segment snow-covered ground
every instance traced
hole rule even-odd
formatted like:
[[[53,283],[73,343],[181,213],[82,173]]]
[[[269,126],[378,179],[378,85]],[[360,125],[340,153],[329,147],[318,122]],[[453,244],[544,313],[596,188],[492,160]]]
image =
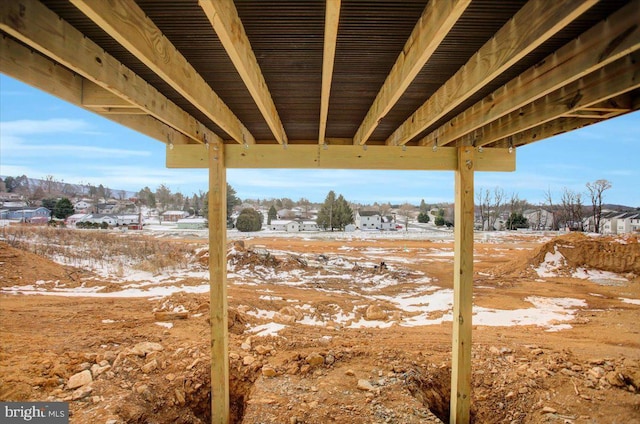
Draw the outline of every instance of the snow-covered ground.
[[[359,298],[362,304],[375,304],[392,305],[392,310],[401,311],[401,317],[387,320],[367,320],[350,310],[344,310],[336,304],[332,313],[320,314],[312,304],[306,304],[303,298],[296,299],[294,290],[286,300],[300,313],[299,325],[326,325],[328,321],[352,328],[375,327],[435,325],[452,320],[453,291],[440,287],[432,277],[421,272],[400,273],[407,261],[406,257],[394,255],[394,250],[374,246],[354,252],[347,244],[337,249],[346,254],[330,256],[320,267],[314,266],[313,272],[303,269],[281,270],[261,265],[240,267],[230,261],[228,265],[229,282],[234,285],[255,287],[256,297],[262,300],[279,300],[265,284],[271,287],[292,287],[303,290],[316,290],[336,297],[347,296]],[[2,288],[3,293],[11,293],[90,297],[144,297],[159,299],[178,292],[191,293],[205,293],[209,291],[208,271],[195,262],[189,269],[177,269],[154,274],[134,269],[122,261],[118,270],[93,267],[103,280],[111,282],[108,293],[99,283],[70,288],[55,282],[39,281],[31,285]],[[577,310],[588,307],[587,301],[578,299],[529,296],[523,300],[532,306],[513,310],[474,306],[474,325],[496,326],[537,325],[554,332],[568,328]],[[555,277],[564,260],[559,251],[546,254],[545,260],[536,270],[539,276],[545,278]],[[596,281],[603,278],[625,282],[625,278],[615,274],[581,268],[574,272],[574,278],[585,278]],[[365,237],[375,243],[375,237],[401,238],[406,233],[356,232],[350,233],[333,233],[345,238]],[[451,260],[454,252],[449,248],[421,250],[420,256],[434,261]],[[267,321],[273,319],[277,311],[250,307],[246,313]],[[373,273],[369,271],[382,257],[392,272]],[[301,256],[298,252],[274,251],[270,253],[280,257]],[[385,288],[401,287],[395,295],[385,294]],[[638,304],[640,300],[621,298],[621,303]],[[313,233],[303,237],[324,237],[332,233]],[[368,271],[355,275],[352,271],[357,265]],[[283,326],[264,328],[274,332]],[[274,235],[279,233],[261,232],[260,235]],[[425,237],[425,233],[409,232],[410,236],[420,234]],[[490,237],[505,237],[500,232]],[[52,258],[64,264],[64,258]],[[82,265],[91,269],[91,262]],[[287,232],[280,235],[290,237]]]

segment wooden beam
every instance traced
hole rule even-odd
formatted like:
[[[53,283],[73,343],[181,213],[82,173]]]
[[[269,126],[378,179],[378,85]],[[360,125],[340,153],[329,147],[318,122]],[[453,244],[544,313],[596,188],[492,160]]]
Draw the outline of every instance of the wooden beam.
[[[77,106],[101,115],[106,118],[153,138],[166,143],[185,144],[192,142],[190,138],[160,121],[150,116],[103,115],[91,107],[87,107],[84,103],[84,95],[89,88],[95,95],[98,90],[104,90],[77,74],[13,40],[3,36],[0,40],[0,70],[7,75]]]
[[[19,43],[3,35],[0,39],[0,72],[75,105],[82,105],[83,77],[70,71]]]
[[[128,107],[138,108],[138,106],[115,94],[92,82],[85,80],[82,92],[82,102],[83,106],[89,108]]]
[[[140,77],[108,54],[104,50],[46,7],[36,0],[19,0],[17,1],[0,1],[0,29],[8,34],[67,68],[145,110],[157,119],[174,128],[196,141],[220,140],[215,134],[160,93]]]
[[[551,137],[577,129],[602,121],[602,119],[563,118],[559,118],[536,126],[529,129],[495,141],[487,146],[494,148],[509,148],[510,146],[514,148]]]
[[[384,116],[388,113],[415,78],[448,33],[469,5],[472,0],[443,0],[439,1],[430,1],[425,8],[420,18],[375,99],[354,137],[354,144],[365,144]]]
[[[203,9],[231,60],[277,141],[281,144],[287,143],[287,137],[285,131],[255,55],[234,4],[232,0],[199,0],[199,4]]]
[[[403,147],[391,146],[368,146],[366,150],[362,146],[344,145],[326,146],[316,145],[288,145],[286,149],[279,145],[256,145],[246,148],[235,144],[225,145],[225,163],[227,168],[283,168],[306,169],[344,169],[399,170],[456,170],[458,150],[454,147],[438,148],[435,152],[430,148],[410,146]],[[166,164],[168,168],[207,168],[207,149],[200,145],[185,145],[167,149]],[[481,171],[511,172],[515,170],[515,154],[511,154],[505,149],[493,149],[487,148],[477,153],[475,169]]]
[[[226,218],[226,193],[227,189],[226,172],[224,161],[224,145],[220,143],[213,143],[207,151],[208,155],[209,178],[208,209],[209,243],[210,307],[211,341],[211,423],[229,424],[229,360],[228,337],[227,285]]]
[[[337,39],[338,26],[340,13],[341,0],[326,0],[325,13],[324,40],[322,76],[321,101],[320,110],[319,135],[318,140],[319,144],[323,144],[326,142],[325,138],[328,115],[329,103]]]
[[[444,146],[484,125],[560,88],[640,48],[640,0],[634,0],[611,16],[590,29],[543,60],[434,131],[422,139],[419,144],[426,146],[433,145],[438,139],[438,145]]]
[[[453,333],[451,390],[450,409],[450,423],[459,424],[468,424],[470,420],[471,388],[471,368],[473,275],[474,190],[474,171],[476,159],[476,149],[469,147],[460,147],[458,151],[458,168],[455,173],[454,278]]]
[[[598,0],[568,0],[560,2],[550,2],[546,0],[531,0],[497,32],[495,36],[485,43],[458,72],[445,83],[386,140],[387,145],[401,145],[406,143],[463,102],[491,81],[554,35],[595,4]]]
[[[126,108],[118,107],[107,107],[103,108],[95,108],[94,110],[98,113],[102,115],[148,115],[147,111],[137,108],[132,108],[124,107]]]
[[[186,59],[161,32],[133,0],[70,0],[74,5],[160,77],[181,95],[195,106],[206,116],[212,120],[238,143],[254,143],[254,138],[239,120]]]
[[[504,138],[563,116],[568,113],[584,108],[640,87],[640,80],[636,77],[640,71],[639,54],[633,53],[544,97],[481,128],[476,132],[468,134],[456,141],[460,145],[467,145],[484,146]]]

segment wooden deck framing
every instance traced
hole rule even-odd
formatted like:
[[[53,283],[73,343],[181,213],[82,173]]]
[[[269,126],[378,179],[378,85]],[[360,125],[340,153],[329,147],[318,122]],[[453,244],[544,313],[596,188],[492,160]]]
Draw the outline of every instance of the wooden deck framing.
[[[494,2],[490,0],[430,0],[406,2],[327,0],[322,4],[302,0],[237,2],[230,0],[203,0],[179,3],[144,0],[0,0],[0,72],[167,144],[166,165],[170,168],[205,168],[209,170],[210,269],[212,420],[217,423],[229,422],[229,381],[226,276],[226,168],[351,169],[446,171],[455,172],[455,233],[451,424],[470,422],[471,378],[471,331],[473,256],[474,173],[484,171],[515,172],[516,147],[640,109],[640,0],[539,0]],[[479,20],[491,28],[489,35],[478,29]]]

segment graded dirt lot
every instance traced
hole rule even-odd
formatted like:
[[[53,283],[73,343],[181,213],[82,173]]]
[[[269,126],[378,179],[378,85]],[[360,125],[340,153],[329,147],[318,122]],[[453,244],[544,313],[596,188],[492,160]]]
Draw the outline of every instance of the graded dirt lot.
[[[230,237],[228,259],[231,406],[234,423],[412,423],[447,422],[450,372],[453,244],[450,238],[387,238],[372,234],[333,239],[322,236],[273,237],[263,233],[247,237],[237,234]],[[106,274],[84,265],[66,266],[25,250],[29,243],[0,243],[0,400],[62,400],[70,402],[71,423],[208,423],[211,391],[210,377],[206,238],[164,237],[161,243],[186,248],[190,262],[182,270],[156,269],[143,281],[124,264]],[[476,235],[475,252],[472,411],[475,423],[640,423],[640,250],[637,237],[614,238],[547,234],[527,234]]]

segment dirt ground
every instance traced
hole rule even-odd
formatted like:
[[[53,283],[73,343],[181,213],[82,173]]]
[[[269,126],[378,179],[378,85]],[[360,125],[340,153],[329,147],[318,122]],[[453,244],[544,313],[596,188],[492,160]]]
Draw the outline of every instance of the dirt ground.
[[[423,423],[448,421],[451,338],[451,322],[437,311],[428,316],[434,324],[406,326],[419,314],[390,300],[415,290],[426,279],[439,290],[452,289],[453,262],[451,240],[290,238],[254,236],[230,242],[228,280],[231,408],[236,423]],[[533,325],[474,325],[473,339],[472,414],[475,423],[640,423],[640,248],[637,238],[617,240],[569,234],[558,238],[547,235],[533,236],[475,237],[474,307],[512,311],[531,307],[531,298],[571,298],[584,303],[556,327]],[[0,400],[70,401],[71,423],[201,423],[210,421],[210,397],[220,388],[210,386],[208,293],[182,291],[166,297],[97,297],[52,295],[55,287],[82,288],[102,286],[115,293],[121,285],[82,269],[63,266],[0,241],[0,392]],[[585,269],[616,273],[620,280],[576,278]],[[32,285],[49,294],[26,295],[10,287]],[[206,239],[172,239],[166,243],[191,243],[202,249]],[[193,267],[205,266],[207,251],[198,248]],[[174,282],[188,288],[203,283],[194,276]],[[262,335],[256,330],[280,323],[279,331]],[[560,251],[564,261],[545,275]],[[395,284],[376,284],[383,276]]]

